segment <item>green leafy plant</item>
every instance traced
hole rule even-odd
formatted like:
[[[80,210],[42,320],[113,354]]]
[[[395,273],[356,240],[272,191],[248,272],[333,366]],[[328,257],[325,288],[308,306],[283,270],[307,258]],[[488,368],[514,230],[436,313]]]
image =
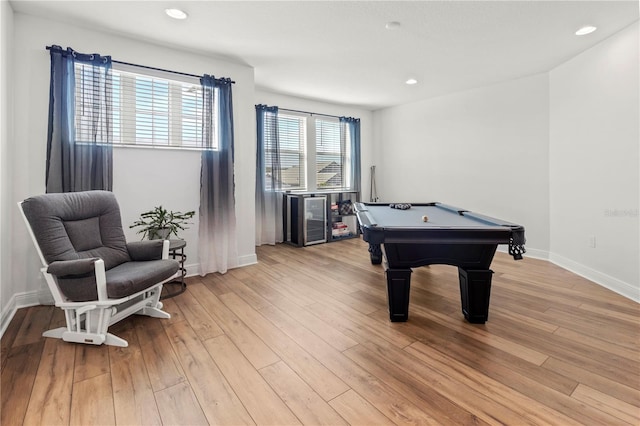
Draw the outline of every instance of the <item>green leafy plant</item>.
[[[139,219],[132,224],[130,228],[142,227],[137,232],[138,234],[142,233],[142,239],[148,236],[149,239],[169,239],[172,234],[178,237],[178,231],[188,229],[185,225],[190,224],[189,220],[195,215],[195,211],[190,211],[185,213],[169,211],[165,209],[161,206],[157,206],[152,210],[142,213]]]

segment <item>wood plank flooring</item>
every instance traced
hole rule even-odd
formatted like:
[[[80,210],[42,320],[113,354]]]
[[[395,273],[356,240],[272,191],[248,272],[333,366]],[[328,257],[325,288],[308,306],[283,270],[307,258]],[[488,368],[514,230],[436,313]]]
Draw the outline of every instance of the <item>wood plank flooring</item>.
[[[164,301],[170,320],[131,316],[110,329],[130,342],[127,348],[79,345],[41,337],[43,331],[64,321],[61,311],[46,305],[19,310],[1,340],[1,425],[132,424],[190,425],[211,424],[306,425],[384,425],[399,424],[467,425],[524,424],[640,425],[640,305],[545,261],[526,259],[518,262],[499,252],[491,265],[494,272],[489,320],[485,325],[466,324],[461,313],[457,268],[441,265],[419,268],[413,272],[409,322],[389,323],[383,267],[370,264],[365,242],[354,239],[302,248],[283,245],[258,247],[259,264],[219,274],[189,278],[186,293]]]

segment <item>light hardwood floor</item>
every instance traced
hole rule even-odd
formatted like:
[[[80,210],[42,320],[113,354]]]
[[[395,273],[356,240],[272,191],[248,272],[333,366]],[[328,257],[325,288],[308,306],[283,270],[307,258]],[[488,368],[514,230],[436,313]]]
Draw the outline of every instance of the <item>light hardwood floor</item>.
[[[366,243],[356,239],[302,248],[284,245],[259,247],[259,264],[221,274],[189,278],[186,293],[164,301],[171,320],[132,316],[113,327],[111,331],[129,341],[129,348],[83,346],[41,337],[42,331],[64,321],[60,311],[46,305],[19,310],[2,339],[1,369],[2,425],[69,424],[160,424],[169,425],[230,424],[288,425],[293,424],[419,424],[456,425],[477,424],[640,425],[640,305],[547,262],[528,258],[517,262],[504,253],[496,254],[489,320],[484,326],[466,323],[461,315],[457,268],[437,265],[413,270],[409,322],[389,323],[386,303],[383,267],[369,264]]]

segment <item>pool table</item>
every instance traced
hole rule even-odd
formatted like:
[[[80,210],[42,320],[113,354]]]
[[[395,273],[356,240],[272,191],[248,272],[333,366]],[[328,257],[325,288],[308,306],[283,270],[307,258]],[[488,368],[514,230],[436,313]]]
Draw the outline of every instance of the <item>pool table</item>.
[[[421,204],[404,204],[405,209],[393,208],[391,204],[375,203],[354,203],[355,209],[364,240],[369,243],[370,260],[374,264],[384,263],[387,282],[387,292],[390,318],[391,322],[408,321],[411,268],[433,264],[446,264],[458,267],[462,309],[465,319],[471,323],[483,323],[487,322],[492,276],[490,265],[499,244],[508,244],[510,253],[516,261],[523,258],[525,239],[523,226],[436,202]]]

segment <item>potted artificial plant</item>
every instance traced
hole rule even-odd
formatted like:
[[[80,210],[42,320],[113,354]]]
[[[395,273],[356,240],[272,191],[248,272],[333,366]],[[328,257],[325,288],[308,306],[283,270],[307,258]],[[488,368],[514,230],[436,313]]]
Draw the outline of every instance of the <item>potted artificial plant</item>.
[[[195,211],[190,211],[185,213],[169,211],[160,206],[158,206],[147,212],[142,213],[139,219],[132,224],[130,228],[140,227],[137,233],[143,233],[142,238],[148,237],[148,239],[169,239],[172,234],[178,237],[178,231],[188,229],[185,225],[191,223],[187,221],[195,215]]]

